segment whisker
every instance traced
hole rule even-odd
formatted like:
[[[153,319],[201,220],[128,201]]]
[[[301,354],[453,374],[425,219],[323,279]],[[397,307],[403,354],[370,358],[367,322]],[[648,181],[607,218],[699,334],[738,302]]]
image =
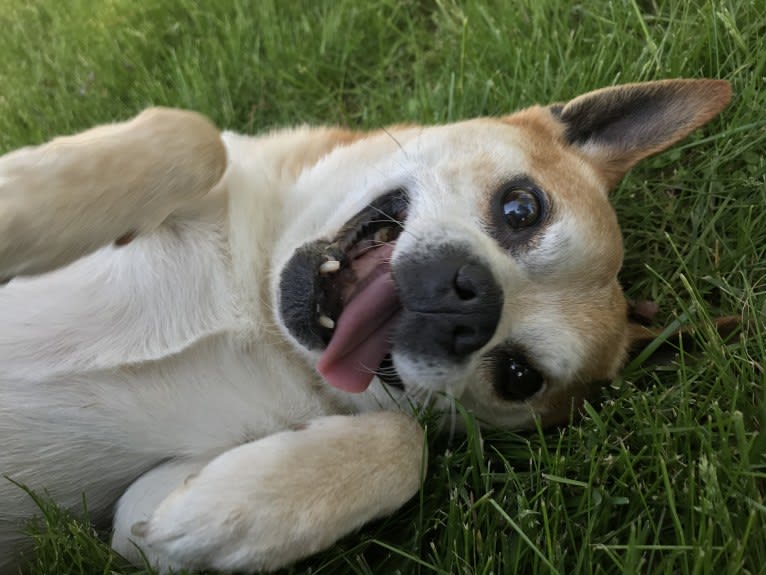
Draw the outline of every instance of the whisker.
[[[408,233],[418,241],[419,237],[405,227],[405,221],[398,219],[382,210],[382,209],[372,205],[372,201],[367,203],[363,209],[371,209],[377,212],[383,217],[379,219],[370,220],[370,223],[380,224],[381,223],[392,223],[400,228],[400,233]]]
[[[385,241],[378,241],[370,240],[370,245],[365,246],[359,249],[357,256],[358,256],[383,246],[391,246],[396,243],[393,241],[383,242]],[[391,258],[385,258],[389,263]]]
[[[387,128],[383,127],[382,130],[398,147],[403,154],[405,159],[409,160],[408,152],[405,149],[401,143]]]
[[[375,220],[376,223],[390,222],[395,224],[400,227],[402,232],[410,233],[414,238],[419,239],[413,233],[406,229],[404,220],[400,220],[389,214],[379,208],[372,205],[368,203],[368,208],[371,208],[381,214],[385,218],[380,220]]]

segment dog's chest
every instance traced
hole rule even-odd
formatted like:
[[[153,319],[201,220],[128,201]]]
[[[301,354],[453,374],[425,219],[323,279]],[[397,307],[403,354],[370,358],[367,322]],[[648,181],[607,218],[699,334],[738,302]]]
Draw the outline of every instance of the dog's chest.
[[[92,457],[94,444],[118,448],[126,458],[149,462],[170,456],[190,456],[220,451],[286,429],[299,427],[315,417],[342,411],[316,384],[316,376],[292,362],[287,361],[266,344],[254,348],[237,345],[230,337],[220,336],[201,341],[178,354],[159,361],[65,377],[58,376],[35,384],[34,405],[29,404],[29,389],[22,380],[18,386],[9,381],[5,390],[10,405],[17,405],[12,418],[22,431],[40,411],[48,414],[44,421],[36,423],[38,435],[42,425],[47,436],[67,438],[67,442],[89,450]]]
[[[104,400],[113,411],[128,420],[121,428],[139,436],[128,441],[134,445],[144,439],[166,451],[184,454],[197,454],[241,444],[282,430],[301,426],[313,418],[343,410],[317,384],[317,376],[298,362],[288,360],[283,353],[264,343],[253,346],[243,346],[225,335],[200,342],[174,357],[165,359],[158,364],[122,369],[126,382],[115,381],[114,397]]]

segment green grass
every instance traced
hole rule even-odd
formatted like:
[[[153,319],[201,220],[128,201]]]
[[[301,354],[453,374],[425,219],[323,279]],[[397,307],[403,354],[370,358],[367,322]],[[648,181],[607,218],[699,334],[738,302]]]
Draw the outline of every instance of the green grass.
[[[0,151],[135,114],[152,103],[192,108],[207,114],[222,126],[248,132],[305,122],[369,127],[404,121],[430,123],[508,111],[538,101],[563,100],[595,87],[622,82],[681,76],[727,78],[734,84],[735,100],[722,117],[675,148],[633,170],[613,196],[628,248],[621,278],[629,297],[656,299],[661,305],[660,323],[679,318],[697,327],[697,354],[682,353],[670,366],[631,366],[572,427],[528,434],[475,429],[459,439],[432,438],[428,478],[423,493],[391,518],[373,524],[290,571],[294,573],[388,573],[533,574],[620,573],[715,574],[766,573],[766,380],[766,321],[766,4],[761,0],[591,0],[579,3],[550,0],[475,2],[382,0],[290,1],[92,0],[0,0]],[[38,551],[33,573],[141,573],[121,565],[88,527],[46,504],[45,521],[35,530]],[[742,312],[749,322],[728,346],[712,330],[711,317]]]

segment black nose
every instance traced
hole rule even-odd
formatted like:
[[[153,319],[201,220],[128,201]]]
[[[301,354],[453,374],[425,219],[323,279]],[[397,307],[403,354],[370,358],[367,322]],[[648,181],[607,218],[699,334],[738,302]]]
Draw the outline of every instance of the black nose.
[[[477,258],[464,250],[451,247],[442,249],[424,258],[404,260],[397,264],[394,274],[403,309],[396,335],[395,345],[408,353],[439,358],[459,359],[468,355],[484,346],[493,337],[502,311],[503,294],[489,268]]]

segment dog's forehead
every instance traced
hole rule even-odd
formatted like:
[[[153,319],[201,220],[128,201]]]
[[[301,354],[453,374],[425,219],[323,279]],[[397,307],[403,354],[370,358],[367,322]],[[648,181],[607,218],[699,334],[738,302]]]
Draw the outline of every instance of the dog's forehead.
[[[558,204],[567,205],[570,211],[596,212],[596,217],[609,210],[606,187],[590,163],[562,141],[560,127],[541,109],[535,108],[502,118],[480,118],[452,124],[427,128],[407,133],[400,143],[398,161],[414,170],[429,171],[456,185],[462,182],[488,195],[509,180],[523,176],[533,181],[547,193],[554,196]]]
[[[523,132],[516,126],[491,118],[476,118],[450,124],[433,126],[425,128],[405,146],[406,150],[415,154],[420,160],[425,161],[434,166],[447,165],[455,161],[474,161],[478,158],[512,161],[517,155],[520,168],[526,165],[523,161]]]
[[[427,170],[456,186],[466,184],[475,189],[490,189],[509,177],[530,172],[530,162],[525,150],[522,130],[490,119],[475,119],[457,123],[432,127],[424,129],[402,146],[401,152],[405,159],[414,169]]]

